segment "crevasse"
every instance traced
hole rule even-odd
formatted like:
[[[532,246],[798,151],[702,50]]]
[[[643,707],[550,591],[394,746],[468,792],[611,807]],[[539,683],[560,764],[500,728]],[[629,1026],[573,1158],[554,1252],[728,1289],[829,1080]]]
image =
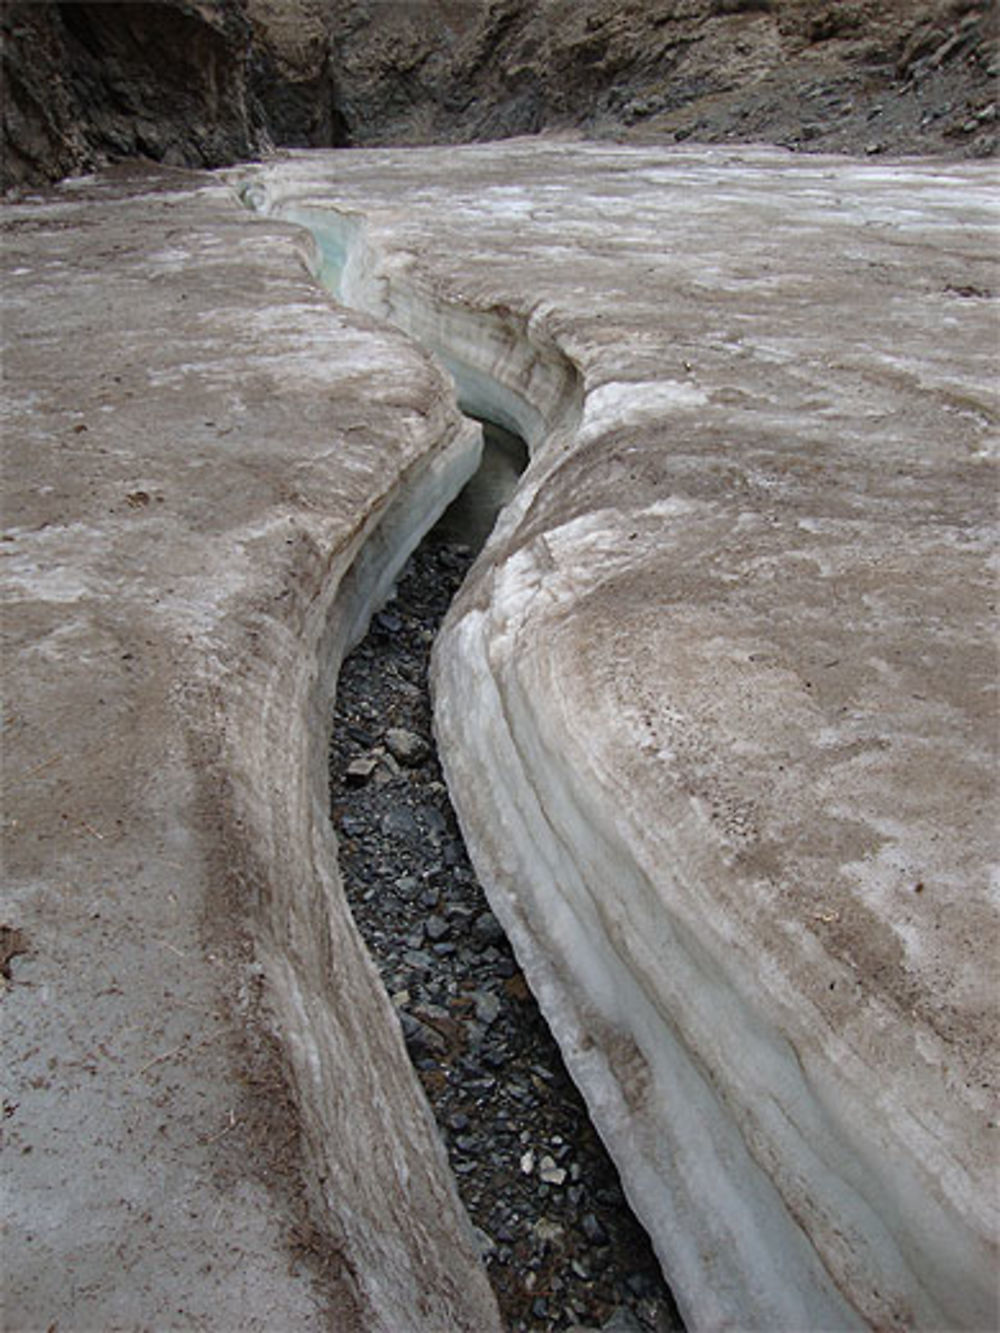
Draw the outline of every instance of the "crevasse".
[[[435,722],[441,760],[467,844],[490,899],[619,1170],[629,1202],[648,1230],[686,1322],[723,1326],[752,1308],[776,1326],[860,1326],[810,1244],[785,1207],[680,1034],[649,997],[599,918],[580,913],[579,905],[593,900],[592,862],[617,861],[620,850],[606,847],[600,811],[583,821],[563,778],[555,790],[567,792],[568,823],[548,811],[494,675],[491,616],[475,610],[446,625],[435,653]],[[256,179],[239,192],[246,207],[297,226],[310,273],[341,303],[398,327],[450,372],[462,412],[497,423],[521,436],[539,464],[571,444],[584,418],[584,377],[545,328],[544,309],[525,317],[503,306],[479,307],[433,288],[413,257],[378,243],[377,226],[364,215],[283,195]],[[337,662],[356,643],[417,542],[433,521],[407,510],[412,501],[405,488],[359,554],[337,597],[356,607]],[[649,1067],[663,1110],[644,1126],[631,1112],[619,1050]],[[691,1230],[692,1209],[702,1190],[689,1161],[691,1142],[707,1135],[714,1190],[728,1205]],[[540,885],[553,919],[541,932],[530,922],[511,887],[527,875]],[[490,800],[464,801],[456,794],[478,763],[506,774]],[[530,464],[524,482],[498,523],[499,540],[515,526],[534,488]],[[491,874],[489,845],[498,831],[510,849],[500,877]],[[714,1280],[706,1287],[704,1245],[740,1254],[723,1265],[711,1258]],[[518,576],[518,560],[497,570],[497,593]],[[474,713],[478,739],[458,753]],[[493,838],[479,836],[482,817],[494,820]],[[664,1114],[673,1123],[663,1142],[655,1137]],[[633,874],[627,855],[620,873]]]
[[[669,848],[691,864],[677,868],[643,860],[664,851],[604,801],[584,747],[571,748],[573,728],[559,714],[563,694],[544,647],[519,634],[531,597],[572,601],[580,580],[568,533],[566,564],[553,559],[553,533],[495,566],[447,626],[436,663],[442,760],[473,859],[621,1173],[635,1211],[651,1231],[667,1276],[689,1321],[707,1327],[848,1328],[862,1325],[886,1303],[876,1286],[905,1294],[917,1324],[971,1326],[990,1302],[980,1252],[962,1254],[963,1238],[974,1239],[927,1186],[918,1155],[906,1152],[903,1133],[880,1155],[870,1130],[868,1096],[830,1085],[831,1071],[806,1069],[782,1027],[756,1005],[738,960],[705,922],[696,931],[651,889],[678,873],[697,886],[700,870],[698,840],[684,837],[684,802],[664,814],[680,828]],[[534,459],[498,537],[510,533],[547,463],[581,420],[582,376],[549,333],[543,308],[524,315],[496,305],[484,309],[436,286],[413,254],[380,242],[377,221],[261,190],[257,207],[310,229],[307,258],[314,274],[334,277],[342,300],[402,328],[451,370],[462,407],[519,431],[528,442]],[[670,985],[656,989],[654,960],[671,957]],[[474,790],[490,772],[501,774],[488,791]],[[512,888],[518,883],[531,887],[522,902]]]

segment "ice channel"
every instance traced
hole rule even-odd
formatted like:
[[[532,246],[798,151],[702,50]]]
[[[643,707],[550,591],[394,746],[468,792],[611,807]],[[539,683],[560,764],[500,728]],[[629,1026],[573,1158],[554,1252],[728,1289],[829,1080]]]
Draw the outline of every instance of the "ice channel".
[[[271,197],[263,183],[243,185],[239,196],[247,207],[302,227],[308,265],[316,279],[342,304],[381,318],[403,330],[447,368],[454,380],[460,409],[469,416],[491,422],[524,439],[530,454],[554,432],[572,429],[582,416],[582,385],[576,366],[542,329],[540,320],[526,322],[506,309],[481,309],[432,298],[405,259],[382,257],[368,221],[330,206],[316,207]]]
[[[383,318],[413,336],[452,376],[459,408],[483,433],[478,465],[442,515],[440,492],[420,515],[406,512],[412,497],[404,491],[362,549],[341,590],[350,628],[341,645],[348,657],[339,673],[337,717],[331,754],[331,779],[337,811],[365,809],[365,801],[352,805],[342,770],[358,727],[345,721],[364,700],[366,658],[377,657],[377,676],[417,672],[392,644],[392,634],[368,633],[369,619],[388,595],[395,605],[394,582],[408,601],[415,559],[425,575],[435,564],[435,550],[458,553],[463,569],[485,543],[538,445],[576,427],[580,418],[581,384],[575,365],[538,330],[533,332],[506,310],[442,306],[395,272],[389,283],[361,219],[331,207],[313,208],[270,200],[261,184],[252,181],[239,191],[244,205],[296,225],[311,274],[339,303]],[[683,1327],[648,1240],[624,1199],[613,1163],[589,1121],[587,1106],[565,1071],[557,1045],[528,990],[519,1006],[500,988],[505,1013],[496,1030],[519,1026],[508,1055],[511,1089],[499,1085],[487,1112],[472,1062],[453,1060],[445,1095],[434,1088],[434,1076],[420,1076],[454,1158],[455,1095],[476,1106],[489,1151],[475,1179],[464,1175],[472,1163],[456,1162],[458,1190],[488,1246],[484,1253],[503,1315],[512,1329],[561,1326],[561,1321],[602,1323],[610,1311],[652,1327]],[[353,914],[390,990],[401,983],[400,958],[385,950],[385,909],[369,910],[371,867],[379,858],[378,844],[368,844],[353,870],[351,854],[342,850],[341,869]],[[557,1199],[543,1181],[540,1203],[530,1199],[520,1165],[529,1136],[547,1133],[574,1153],[573,1185]],[[508,1234],[496,1211],[496,1174],[500,1171],[510,1211],[530,1245],[493,1244],[487,1226]],[[397,853],[396,878],[430,880],[436,837],[420,859],[408,848]],[[470,867],[457,911],[490,911]],[[429,993],[455,1001],[456,978],[439,965]],[[427,1027],[403,1011],[404,1031],[419,1038],[413,1062],[421,1069],[419,1040]],[[534,1279],[547,1287],[552,1281],[562,1297],[531,1294]],[[530,1112],[517,1102],[528,1090],[518,1077],[534,1081]],[[430,534],[411,560],[411,552],[424,531]],[[364,818],[348,813],[346,822],[360,827]],[[486,962],[478,984],[490,983]],[[381,707],[391,707],[391,686]]]

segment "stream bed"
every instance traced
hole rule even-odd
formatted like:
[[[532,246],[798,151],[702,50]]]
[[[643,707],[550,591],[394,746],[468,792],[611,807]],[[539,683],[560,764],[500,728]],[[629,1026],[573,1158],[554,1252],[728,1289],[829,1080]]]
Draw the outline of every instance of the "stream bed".
[[[566,1329],[578,1324],[626,1333],[660,1333],[683,1328],[647,1238],[627,1207],[617,1176],[471,867],[434,751],[427,679],[430,650],[439,625],[475,554],[459,537],[481,542],[491,522],[473,484],[410,559],[390,600],[374,618],[368,635],[343,664],[339,677],[330,755],[332,813],[340,845],[340,865],[351,909],[398,1013],[411,1058],[435,1114],[466,1209],[479,1232],[484,1258],[506,1323],[511,1330]],[[501,492],[515,451],[510,439],[489,428],[480,491]]]

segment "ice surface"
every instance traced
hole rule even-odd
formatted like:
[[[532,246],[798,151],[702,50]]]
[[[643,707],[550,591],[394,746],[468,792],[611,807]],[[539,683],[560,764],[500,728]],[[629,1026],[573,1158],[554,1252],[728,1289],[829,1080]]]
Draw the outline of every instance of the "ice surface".
[[[304,207],[356,220],[341,285],[347,300],[397,324],[452,367],[462,398],[527,436],[533,461],[453,612],[436,654],[436,716],[444,764],[473,857],[692,1326],[710,1328],[994,1328],[997,1219],[995,913],[987,873],[995,855],[996,780],[992,581],[985,558],[996,483],[987,448],[998,408],[995,378],[996,204],[985,165],[870,165],[744,149],[666,151],[531,141],[462,149],[293,156],[262,173],[265,207],[288,219]]]

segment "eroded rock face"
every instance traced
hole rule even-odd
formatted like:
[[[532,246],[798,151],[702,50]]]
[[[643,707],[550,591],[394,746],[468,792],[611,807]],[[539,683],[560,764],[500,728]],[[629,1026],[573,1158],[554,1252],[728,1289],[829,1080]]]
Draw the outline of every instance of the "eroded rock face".
[[[265,143],[261,122],[250,103],[247,72],[250,28],[240,5],[233,0],[213,5],[114,3],[37,4],[16,2],[5,6],[2,18],[3,82],[3,187],[38,183],[111,160],[142,156],[174,165],[213,167],[255,155]]]
[[[995,151],[996,6],[984,3],[954,5],[944,0],[864,0],[819,6],[811,0],[690,0],[506,0],[486,4],[442,4],[437,0],[411,0],[405,5],[350,6],[333,11],[330,53],[339,102],[350,141],[359,144],[423,143],[497,138],[568,126],[617,137],[716,141],[760,139],[794,146],[870,152]]]
[[[6,403],[3,553],[5,644],[4,924],[19,932],[4,1005],[6,1174],[5,1322],[14,1329],[208,1326],[216,1329],[479,1330],[498,1328],[496,1307],[394,1014],[344,904],[328,815],[327,740],[336,666],[411,548],[475,467],[480,434],[457,414],[445,377],[402,336],[333,307],[306,275],[291,230],[252,222],[217,180],[163,170],[79,181],[4,213]]]
[[[532,440],[533,462],[452,612],[436,656],[436,715],[444,766],[473,857],[692,1325],[711,1328],[990,1327],[996,1322],[995,994],[990,979],[999,926],[987,883],[995,849],[996,777],[992,586],[996,319],[995,204],[984,168],[867,165],[826,157],[808,164],[766,151],[655,151],[526,142],[472,149],[289,159],[263,175],[263,204],[344,240],[343,293],[450,357],[462,395],[480,406],[489,396]]]
[[[44,3],[14,1],[3,12],[4,187],[35,183],[132,155],[200,167],[249,158],[269,144],[304,146],[470,141],[569,127],[641,140],[768,141],[798,149],[987,155],[997,146],[998,8],[991,0],[859,0],[818,6],[810,0],[455,0],[350,1],[314,0],[217,0],[212,4]]]

